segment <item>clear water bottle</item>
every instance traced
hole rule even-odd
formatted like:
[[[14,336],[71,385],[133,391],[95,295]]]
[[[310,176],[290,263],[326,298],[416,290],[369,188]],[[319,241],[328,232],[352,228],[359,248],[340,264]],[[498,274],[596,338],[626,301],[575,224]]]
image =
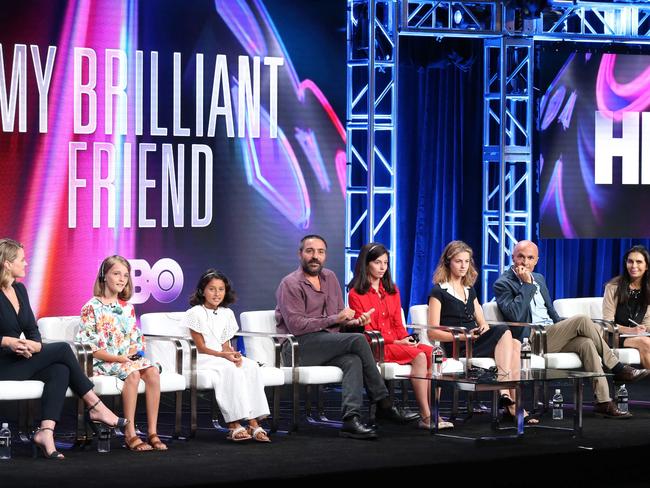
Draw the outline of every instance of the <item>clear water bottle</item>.
[[[0,430],[0,459],[4,460],[11,459],[11,431],[10,431],[7,423],[2,423],[2,426]]]
[[[563,420],[563,398],[560,389],[556,389],[554,395],[552,399],[552,420]]]
[[[531,368],[531,359],[532,353],[531,346],[529,342],[528,338],[524,338],[523,341],[520,352],[521,364],[521,371],[529,371]]]
[[[98,434],[97,445],[97,452],[104,453],[110,452],[111,428],[100,423]]]
[[[440,345],[437,343],[433,345],[432,356],[432,370],[434,376],[438,376],[442,374],[442,369],[444,358],[444,351]]]
[[[619,388],[616,395],[617,403],[617,407],[621,412],[625,413],[629,413],[629,398],[628,391],[623,383]]]

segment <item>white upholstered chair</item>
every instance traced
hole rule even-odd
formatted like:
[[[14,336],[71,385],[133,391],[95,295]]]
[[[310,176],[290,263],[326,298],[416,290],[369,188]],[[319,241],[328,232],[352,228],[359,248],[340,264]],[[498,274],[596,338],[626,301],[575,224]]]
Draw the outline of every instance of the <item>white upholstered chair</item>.
[[[172,355],[172,361],[152,353],[149,349],[159,339],[151,338],[147,341],[146,350],[146,356],[153,361],[166,364],[160,376],[160,385],[162,393],[171,392],[176,394],[176,412],[174,435],[179,437],[181,430],[182,393],[186,387],[186,382],[182,372],[182,365],[179,360],[181,346],[180,342],[165,338],[164,341],[176,350],[176,354]],[[80,325],[80,316],[62,316],[60,317],[43,317],[38,320],[39,330],[44,341],[65,341],[70,343],[74,341]],[[94,391],[100,396],[116,396],[121,394],[123,382],[116,377],[103,375],[93,376],[92,367],[92,356],[88,346],[87,350],[88,356],[86,363],[86,372],[94,385]],[[141,380],[138,387],[138,393],[145,393],[145,383]]]
[[[196,368],[197,350],[189,331],[181,322],[185,312],[156,312],[141,315],[141,324],[143,332],[148,339],[159,336],[170,337],[175,337],[181,340],[184,348],[183,359],[183,369],[186,382],[190,389],[191,401],[191,435],[194,436],[198,427],[197,420],[197,391],[206,390],[213,391],[213,381],[217,373],[211,370],[200,370]],[[265,387],[274,387],[274,404],[272,420],[272,430],[277,430],[277,423],[279,419],[279,402],[276,406],[275,398],[280,398],[276,388],[284,384],[284,374],[275,364],[273,360],[267,360],[261,370]],[[162,343],[158,343],[150,347],[157,357],[171,359],[169,345]],[[216,408],[214,408],[212,422],[215,427],[220,428],[216,414]],[[254,360],[250,354],[247,349],[246,356]],[[212,393],[213,406],[217,407]],[[238,332],[236,336],[244,335],[244,332]]]
[[[18,434],[22,441],[27,442],[33,421],[33,418],[31,405],[32,401],[40,399],[42,395],[44,385],[41,381],[33,380],[16,381],[10,380],[0,381],[0,402],[9,401],[15,401],[27,403],[27,408],[18,408]]]
[[[275,310],[245,311],[240,316],[241,328],[244,333],[265,334],[266,338],[253,335],[244,336],[244,340],[247,356],[263,364],[268,364],[273,356],[272,352],[279,346],[277,342],[269,340],[268,337],[273,335],[281,339],[289,340],[293,350],[293,364],[282,364],[281,369],[283,373],[285,384],[292,384],[292,408],[293,412],[292,429],[297,429],[298,425],[299,401],[299,389],[301,385],[309,388],[313,386],[319,389],[322,385],[342,383],[343,375],[342,369],[334,366],[300,366],[299,348],[291,335],[282,335],[277,334],[275,315]],[[312,423],[338,426],[340,422],[332,422],[325,417],[323,412],[322,397],[319,391],[316,416],[312,416],[309,393],[306,400],[307,420]]]
[[[542,350],[542,355],[533,354],[531,360],[531,367],[534,369],[542,369],[546,368],[557,369],[578,369],[583,366],[577,354],[573,353],[544,353]],[[495,301],[490,301],[482,304],[483,313],[485,318],[488,323],[505,323],[503,316]]]
[[[417,325],[426,326],[428,321],[428,305],[412,305],[410,309],[411,322]],[[466,358],[448,358],[443,365],[443,372],[463,372],[467,362]],[[493,358],[477,357],[471,357],[470,364],[469,366],[475,366],[488,369],[496,365]],[[421,340],[429,342],[427,337],[426,330],[423,330],[420,336]],[[533,367],[535,367],[538,363],[533,359]]]

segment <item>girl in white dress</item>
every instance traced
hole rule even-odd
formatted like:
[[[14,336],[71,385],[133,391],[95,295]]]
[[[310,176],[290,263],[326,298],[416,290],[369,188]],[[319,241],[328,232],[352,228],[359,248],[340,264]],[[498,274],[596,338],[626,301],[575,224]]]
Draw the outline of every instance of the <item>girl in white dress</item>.
[[[260,369],[256,362],[242,356],[240,352],[233,350],[229,341],[239,329],[233,311],[227,307],[235,301],[235,294],[226,275],[214,269],[209,269],[202,275],[190,300],[192,307],[185,314],[182,324],[188,327],[198,350],[197,370],[214,370],[213,385],[216,400],[229,429],[228,440],[241,441],[252,439],[261,442],[271,442],[266,432],[257,422],[270,414]],[[248,420],[248,429],[241,425],[241,420]]]

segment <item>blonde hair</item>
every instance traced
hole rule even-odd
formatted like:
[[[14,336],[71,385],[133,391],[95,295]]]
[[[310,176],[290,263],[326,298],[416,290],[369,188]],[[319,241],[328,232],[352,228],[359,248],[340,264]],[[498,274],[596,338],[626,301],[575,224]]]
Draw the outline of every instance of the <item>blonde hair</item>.
[[[106,287],[105,280],[106,275],[115,264],[122,264],[127,268],[129,276],[128,281],[123,290],[118,295],[119,300],[127,301],[131,298],[133,291],[130,263],[124,257],[117,255],[113,255],[104,259],[100,266],[94,285],[93,290],[93,295],[99,297],[103,296]]]
[[[470,257],[470,261],[468,270],[466,274],[462,279],[462,286],[473,286],[478,276],[478,273],[475,266],[473,258],[473,251],[471,247],[461,240],[456,240],[449,243],[445,248],[440,258],[436,269],[433,276],[433,283],[438,284],[447,282],[451,279],[450,262],[455,256],[462,252],[468,252]]]
[[[22,244],[10,238],[2,238],[0,241],[0,286],[5,287],[10,285],[14,278],[10,274],[3,264],[7,261],[12,262],[17,258],[18,250],[23,248]]]

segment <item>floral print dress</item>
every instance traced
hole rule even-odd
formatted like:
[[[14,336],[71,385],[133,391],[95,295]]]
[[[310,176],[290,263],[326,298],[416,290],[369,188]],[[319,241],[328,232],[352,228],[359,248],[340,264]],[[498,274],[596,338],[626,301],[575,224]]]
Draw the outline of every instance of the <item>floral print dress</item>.
[[[90,346],[93,352],[103,350],[110,354],[122,356],[132,354],[133,345],[139,351],[144,351],[144,345],[142,333],[136,324],[135,310],[131,304],[120,300],[109,304],[102,303],[97,297],[93,297],[83,307],[81,311],[81,325],[77,337],[77,341]],[[94,375],[111,375],[123,380],[134,371],[145,369],[154,365],[147,359],[142,357],[137,360],[124,363],[104,361],[97,358],[93,358],[93,367]]]

